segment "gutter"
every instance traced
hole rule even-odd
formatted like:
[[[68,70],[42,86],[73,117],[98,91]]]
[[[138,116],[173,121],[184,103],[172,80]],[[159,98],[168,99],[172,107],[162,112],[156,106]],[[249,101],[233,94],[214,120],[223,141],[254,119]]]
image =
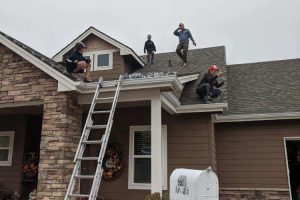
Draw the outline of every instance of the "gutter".
[[[253,114],[241,114],[231,115],[217,114],[213,115],[213,119],[214,123],[234,122],[238,122],[255,121],[260,121],[277,120],[296,119],[300,119],[300,112],[284,112],[282,113],[273,113]]]

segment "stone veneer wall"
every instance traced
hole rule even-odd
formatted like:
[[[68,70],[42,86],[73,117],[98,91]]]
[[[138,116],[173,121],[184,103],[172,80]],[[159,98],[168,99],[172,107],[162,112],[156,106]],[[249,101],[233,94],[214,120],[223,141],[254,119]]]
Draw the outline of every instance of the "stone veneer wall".
[[[256,190],[220,190],[220,200],[280,200],[289,200],[290,198],[289,193],[288,191],[284,191]]]
[[[46,198],[58,200],[63,199],[65,191],[66,191],[73,167],[72,163],[81,133],[81,110],[76,101],[76,94],[70,93],[57,92],[57,81],[30,63],[1,44],[0,45],[0,103],[19,103],[39,100],[43,101],[43,121],[41,137],[40,162],[39,166],[38,187],[38,199]]]

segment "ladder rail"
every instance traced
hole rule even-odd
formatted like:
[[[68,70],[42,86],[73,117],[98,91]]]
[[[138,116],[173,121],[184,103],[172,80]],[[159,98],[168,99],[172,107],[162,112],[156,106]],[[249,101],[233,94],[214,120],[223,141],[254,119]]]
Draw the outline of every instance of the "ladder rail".
[[[95,105],[95,101],[99,94],[100,90],[100,85],[102,84],[103,80],[102,76],[101,78],[100,76],[97,86],[92,102],[91,106],[90,107],[86,122],[85,123],[84,130],[83,128],[83,133],[85,133],[85,131],[86,131],[89,124],[89,120],[91,120],[92,113],[94,110]],[[82,145],[82,142],[84,138],[85,134],[82,134],[81,137],[78,148],[77,149],[74,159],[74,162],[76,162],[80,149]]]
[[[75,156],[73,161],[75,165],[73,170],[72,174],[68,187],[64,200],[68,200],[70,195],[73,190],[74,192],[75,182],[75,176],[78,175],[81,163],[82,162],[78,160],[77,159],[81,151],[83,154],[83,145],[86,145],[81,142],[86,138],[84,137],[88,137],[89,133],[87,134],[86,135],[87,127],[92,121],[91,116],[95,106],[95,101],[99,94],[100,90],[100,86],[102,83],[104,78],[100,77],[95,92],[89,112],[82,133]],[[80,163],[76,163],[79,162],[80,162]]]
[[[120,75],[119,78],[117,85],[117,88],[115,93],[113,102],[111,108],[111,110],[107,124],[107,128],[106,128],[104,136],[102,146],[101,144],[101,149],[99,153],[97,164],[97,167],[94,180],[93,181],[93,182],[90,195],[89,200],[93,200],[96,199],[99,188],[101,183],[102,175],[103,171],[102,166],[103,157],[104,157],[108,142],[113,122],[113,119],[115,110],[119,95],[121,82],[123,77],[124,76]]]

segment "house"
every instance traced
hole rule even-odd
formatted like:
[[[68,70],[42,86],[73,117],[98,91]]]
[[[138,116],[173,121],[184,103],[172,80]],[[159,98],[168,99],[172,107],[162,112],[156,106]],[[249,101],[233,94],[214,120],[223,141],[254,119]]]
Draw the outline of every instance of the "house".
[[[120,74],[129,74],[123,81],[111,134],[110,142],[117,147],[121,160],[119,174],[101,183],[100,194],[104,199],[119,200],[123,199],[140,200],[150,193],[168,191],[170,173],[177,168],[205,169],[210,165],[219,176],[221,199],[272,199],[277,198],[288,199],[299,183],[299,178],[300,136],[300,87],[300,59],[233,65],[226,65],[226,55],[224,46],[192,50],[188,52],[189,65],[184,69],[181,62],[174,52],[157,54],[155,64],[146,67],[144,63],[145,57],[139,56],[129,47],[94,28],[90,27],[51,59],[0,31],[0,191],[12,193],[16,190],[24,196],[36,187],[38,198],[63,199],[72,173],[74,155],[97,83],[84,83],[66,72],[62,62],[78,41],[83,41],[88,48],[85,53],[92,61],[92,74],[95,79],[102,75],[108,86],[103,88],[103,96],[109,96],[114,90],[114,85]],[[220,66],[227,79],[223,95],[211,104],[203,104],[195,94],[195,88],[201,76],[212,63]],[[88,162],[82,166],[82,173],[88,173],[96,164]],[[89,182],[81,182],[81,190],[88,190]],[[94,116],[94,124],[101,124],[102,118]],[[108,107],[109,101],[99,105],[99,109]],[[90,146],[90,156],[99,150]]]

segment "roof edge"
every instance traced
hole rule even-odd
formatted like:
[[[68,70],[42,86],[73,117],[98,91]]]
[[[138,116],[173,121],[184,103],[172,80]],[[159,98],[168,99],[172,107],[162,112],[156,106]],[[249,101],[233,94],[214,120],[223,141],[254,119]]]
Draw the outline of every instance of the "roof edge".
[[[273,113],[253,114],[237,114],[225,115],[215,114],[213,117],[214,124],[215,123],[236,122],[258,121],[280,120],[293,119],[300,119],[300,112],[284,112],[282,113]]]

